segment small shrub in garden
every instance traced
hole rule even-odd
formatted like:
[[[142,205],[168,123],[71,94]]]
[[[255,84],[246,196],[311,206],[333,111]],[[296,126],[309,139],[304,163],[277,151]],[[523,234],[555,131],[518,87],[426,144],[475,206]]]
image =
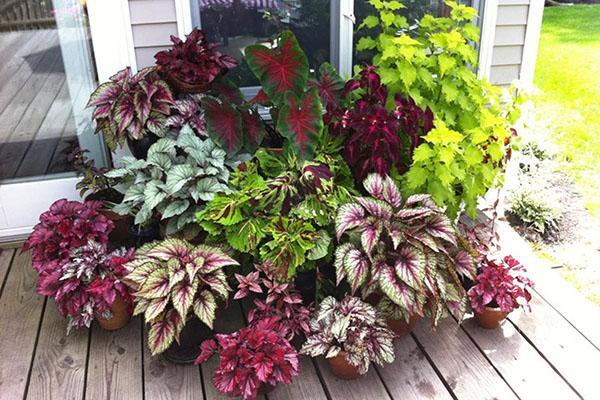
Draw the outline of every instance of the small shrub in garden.
[[[533,285],[531,281],[526,275],[526,270],[520,263],[511,256],[506,256],[502,259],[487,258],[481,264],[481,271],[476,278],[475,285],[468,291],[471,307],[477,312],[482,313],[486,306],[493,307],[497,307],[502,311],[508,313],[520,307],[529,308],[528,304],[531,299],[531,295],[530,291]]]
[[[222,393],[232,397],[241,396],[245,400],[255,399],[260,389],[267,389],[280,383],[289,384],[299,371],[298,353],[283,336],[280,322],[277,317],[270,317],[260,320],[231,334],[219,334],[215,336],[216,340],[208,340],[202,343],[200,355],[196,361],[197,366],[209,359],[216,351],[219,356],[219,363],[215,369],[213,380],[216,388]]]
[[[239,264],[220,249],[204,245],[194,246],[184,240],[168,239],[151,243],[143,246],[136,252],[135,259],[124,265],[128,272],[127,281],[133,284],[136,305],[134,315],[143,314],[146,322],[150,324],[148,335],[148,345],[153,355],[163,352],[177,339],[186,323],[189,314],[193,312],[203,323],[212,328],[217,306],[217,297],[227,301],[230,289],[223,267]]]
[[[336,250],[335,263],[338,284],[345,278],[350,285],[352,294],[361,287],[364,300],[373,293],[382,292],[385,296],[378,305],[388,318],[409,320],[410,316],[428,314],[434,324],[450,310],[459,320],[466,310],[466,296],[459,282],[459,275],[475,277],[475,264],[473,258],[465,250],[458,250],[454,227],[450,220],[428,195],[413,195],[403,200],[400,191],[392,179],[371,173],[362,184],[371,197],[356,197],[354,202],[340,206],[336,219],[336,235],[339,241],[345,233],[345,238]]]
[[[327,297],[320,304],[316,314],[311,321],[311,332],[302,348],[300,353],[315,357],[323,355],[327,358],[331,358],[341,355],[346,359],[348,363],[357,368],[360,374],[366,374],[372,362],[382,366],[386,363],[392,363],[395,359],[393,345],[394,333],[388,329],[386,322],[377,312],[375,308],[355,297],[348,296],[339,302],[333,297]]]
[[[511,215],[513,215],[526,226],[532,228],[543,236],[547,236],[557,231],[559,222],[561,217],[559,211],[556,210],[550,202],[551,196],[543,189],[536,191],[520,186],[519,188],[511,192],[507,211]]]
[[[87,244],[90,240],[103,244],[108,243],[108,236],[113,227],[113,223],[104,216],[100,211],[104,204],[99,201],[87,201],[83,203],[76,201],[70,201],[66,199],[61,199],[53,203],[48,210],[40,215],[40,222],[34,227],[33,231],[24,244],[23,251],[32,250],[32,266],[40,274],[46,271],[52,271],[64,263],[70,256],[73,249]]]
[[[275,316],[279,318],[279,324],[288,332],[285,338],[291,341],[297,335],[303,334],[306,335],[310,332],[310,322],[311,308],[304,306],[302,302],[302,298],[299,292],[292,283],[278,283],[275,278],[272,272],[273,269],[267,265],[258,265],[254,271],[245,276],[236,273],[235,276],[238,283],[238,291],[234,294],[234,299],[243,299],[251,293],[266,294],[265,300],[258,298],[254,300],[255,307],[248,312],[248,320],[249,324],[267,317]]]
[[[89,240],[85,245],[73,248],[64,263],[56,266],[51,270],[46,270],[40,273],[37,290],[41,295],[50,296],[55,300],[60,314],[68,318],[67,333],[74,327],[89,327],[95,316],[101,316],[106,319],[113,318],[110,308],[117,296],[121,297],[127,305],[130,313],[133,308],[133,301],[128,288],[122,281],[125,274],[124,264],[133,258],[133,250],[116,250],[112,252],[108,251],[106,245]]]

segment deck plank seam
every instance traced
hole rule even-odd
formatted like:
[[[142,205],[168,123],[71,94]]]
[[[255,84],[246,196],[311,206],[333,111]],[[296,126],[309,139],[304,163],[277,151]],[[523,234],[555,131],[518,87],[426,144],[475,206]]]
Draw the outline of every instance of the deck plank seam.
[[[534,349],[549,365],[556,374],[561,377],[566,384],[570,387],[579,398],[584,399],[580,392],[571,384],[555,366],[544,354],[527,335],[524,331],[521,330],[517,324],[509,318],[507,319],[515,328],[519,333]]]
[[[0,284],[0,298],[1,298],[4,292],[4,290],[8,280],[8,277],[12,269],[13,264],[16,257],[17,249],[13,250],[9,250],[5,249],[1,251],[12,251],[13,253],[9,260],[7,270],[2,282]]]
[[[375,363],[371,363],[372,367],[374,368],[375,372],[379,379],[381,381],[384,388],[389,397],[390,400],[392,400],[394,399],[392,394],[385,381],[381,375],[379,370],[378,366],[375,365]]]
[[[450,395],[454,400],[459,400],[457,396],[446,379],[425,349],[416,336],[412,331],[410,334],[418,347],[431,366],[435,373],[438,377]]]
[[[209,399],[208,398],[208,395],[205,387],[203,374],[203,370],[201,365],[198,365],[199,376],[201,389],[202,391],[202,398],[205,400]]]
[[[333,400],[333,398],[330,393],[329,389],[323,377],[315,358],[311,357],[311,361],[312,363],[320,383],[322,387],[326,397],[329,400]]]
[[[27,375],[23,396],[23,400],[26,400],[28,395],[32,372],[40,336],[42,324],[43,322],[46,310],[46,306],[48,301],[48,297],[44,296],[44,299],[42,307],[42,311],[39,320],[37,330],[30,362]]]
[[[87,341],[86,360],[84,370],[83,387],[82,400],[86,400],[87,394],[87,387],[89,368],[89,364],[91,348],[91,340],[92,332],[91,325],[88,329]]]
[[[145,388],[146,384],[145,379],[145,356],[144,352],[145,348],[145,337],[144,332],[145,326],[143,318],[140,318],[141,332],[140,338],[141,348],[141,353],[140,357],[141,363],[141,382],[142,400],[145,400],[146,395]]]

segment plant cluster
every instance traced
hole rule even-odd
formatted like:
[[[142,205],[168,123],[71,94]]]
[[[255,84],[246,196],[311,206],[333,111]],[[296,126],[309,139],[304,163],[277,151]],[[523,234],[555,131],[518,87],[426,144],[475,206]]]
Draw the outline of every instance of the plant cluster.
[[[97,316],[101,316],[106,319],[112,318],[110,307],[119,295],[129,308],[133,309],[133,300],[128,288],[122,281],[125,274],[124,264],[133,258],[133,249],[127,251],[123,249],[109,252],[106,245],[89,240],[87,244],[72,249],[69,258],[53,269],[40,274],[37,289],[39,294],[52,297],[55,301],[61,315],[66,316],[68,320],[67,333],[73,328],[84,327],[90,327],[92,320]]]
[[[186,37],[185,41],[171,35],[171,41],[173,44],[170,49],[158,52],[155,56],[156,63],[160,68],[160,73],[167,77],[167,79],[176,79],[190,85],[205,85],[205,89],[218,77],[237,65],[237,61],[233,58],[227,55],[220,53],[217,49],[218,45],[207,41],[204,32],[196,28]]]
[[[380,366],[393,362],[395,357],[393,345],[394,333],[388,328],[384,319],[380,316],[375,308],[355,297],[347,296],[339,302],[333,297],[328,297],[322,301],[315,315],[311,321],[311,332],[300,352],[313,357],[323,355],[327,358],[332,358],[340,355],[344,356],[348,363],[358,368],[359,374],[366,374],[372,361]]]
[[[194,246],[185,241],[177,239],[167,239],[142,246],[136,253],[134,259],[124,265],[128,272],[127,279],[133,285],[136,305],[134,315],[143,314],[146,322],[150,324],[148,335],[148,345],[153,355],[163,352],[173,341],[177,341],[190,313],[192,313],[211,329],[214,321],[217,307],[217,298],[227,301],[231,289],[228,284],[224,266],[240,265],[219,248],[204,245]]]
[[[501,259],[495,259],[488,256],[481,264],[481,271],[476,279],[475,285],[469,290],[468,294],[472,308],[477,312],[483,312],[486,306],[493,307],[498,307],[502,311],[508,313],[520,307],[526,308],[531,299],[531,295],[530,291],[533,285],[532,281],[527,277],[525,268],[516,260],[511,256],[506,256]]]
[[[281,328],[286,332],[283,336],[290,341],[296,336],[302,334],[307,335],[310,331],[310,324],[311,308],[304,306],[300,293],[292,283],[280,283],[276,281],[272,272],[273,268],[267,265],[255,266],[256,270],[244,276],[236,273],[235,277],[238,282],[238,291],[234,294],[234,299],[243,299],[251,293],[267,295],[264,299],[258,298],[254,299],[255,308],[248,312],[248,323],[250,324],[268,317],[277,317]]]
[[[189,125],[194,131],[197,136],[204,138],[208,137],[206,130],[206,125],[203,112],[200,103],[200,99],[194,95],[188,95],[176,100],[171,110],[171,113],[167,119],[166,124],[169,128],[179,131],[186,125]]]
[[[232,397],[241,395],[244,400],[256,398],[259,388],[267,386],[274,386],[280,383],[289,384],[299,372],[298,353],[280,333],[280,322],[277,317],[270,317],[256,321],[251,325],[231,334],[216,334],[216,340],[208,340],[202,343],[200,355],[196,361],[197,366],[209,359],[216,351],[220,358],[219,363],[215,369],[213,381],[217,389],[222,393]]]
[[[87,193],[93,194],[104,191],[112,191],[110,180],[104,175],[109,170],[106,168],[97,168],[94,161],[87,158],[85,154],[89,150],[83,150],[76,146],[70,152],[67,156],[68,163],[74,167],[78,173],[80,179],[77,183],[75,188],[79,190],[82,197]]]
[[[181,129],[177,139],[163,138],[151,146],[145,160],[128,157],[122,159],[123,168],[113,169],[105,174],[116,182],[115,188],[124,195],[122,202],[112,209],[120,215],[135,214],[135,225],[147,225],[156,218],[166,223],[165,234],[171,236],[181,231],[186,238],[194,238],[199,230],[197,224],[192,224],[195,219],[195,213],[202,209],[202,205],[214,198],[216,193],[229,191],[227,184],[230,172],[229,165],[233,166],[226,158],[226,153],[207,138],[203,140],[196,136],[188,124]]]
[[[96,121],[96,132],[102,132],[105,142],[111,150],[115,150],[118,145],[122,147],[126,139],[138,140],[150,134],[162,137],[167,133],[168,129],[166,122],[175,100],[168,84],[158,75],[153,67],[143,69],[132,76],[130,68],[127,67],[110,78],[109,82],[103,83],[91,94],[87,107],[94,107],[92,118]]]
[[[519,190],[511,192],[507,211],[509,215],[515,215],[525,226],[530,227],[543,236],[548,236],[555,233],[558,229],[559,222],[561,218],[561,214],[555,207],[545,191],[540,192],[522,187]]]
[[[345,277],[350,284],[352,294],[361,286],[364,299],[380,290],[385,295],[379,305],[388,317],[395,319],[403,318],[407,320],[413,315],[429,315],[434,325],[448,310],[461,319],[466,309],[466,297],[459,280],[459,274],[475,277],[475,264],[468,252],[458,249],[453,225],[442,209],[436,206],[429,195],[413,195],[404,200],[393,179],[371,173],[362,184],[370,197],[356,197],[354,202],[340,206],[336,219],[336,235],[339,241],[346,233],[346,239],[336,249],[335,265],[338,285]]]

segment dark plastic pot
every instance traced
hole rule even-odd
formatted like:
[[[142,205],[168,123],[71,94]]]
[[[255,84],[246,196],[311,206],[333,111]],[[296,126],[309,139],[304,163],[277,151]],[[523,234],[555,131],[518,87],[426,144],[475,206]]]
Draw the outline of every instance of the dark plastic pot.
[[[357,367],[350,364],[346,359],[345,352],[341,351],[337,356],[330,358],[326,358],[327,361],[331,368],[334,375],[342,379],[349,380],[353,380],[359,378],[360,374]]]
[[[128,146],[130,150],[134,157],[138,159],[145,159],[147,155],[149,149],[153,144],[157,142],[159,138],[155,135],[148,132],[145,136],[138,140],[133,140],[128,137],[127,140]]]
[[[276,386],[265,383],[263,383],[258,390],[257,393],[259,396],[265,395],[273,391],[276,387]]]
[[[160,235],[158,227],[153,226],[146,228],[142,228],[136,225],[131,225],[129,229],[131,246],[137,248],[138,248],[147,243],[160,239]]]
[[[174,363],[183,364],[193,363],[200,353],[200,345],[203,341],[212,337],[213,336],[213,332],[208,326],[201,322],[198,318],[194,316],[187,321],[179,337],[179,344],[175,341],[167,349],[163,354],[164,358]]]
[[[475,319],[479,326],[485,329],[495,329],[499,327],[506,318],[509,313],[501,311],[499,308],[485,307],[484,313],[475,312]]]
[[[114,227],[109,236],[109,242],[116,247],[126,244],[130,235],[129,229],[133,223],[133,220],[131,216],[124,215],[120,215],[110,210],[106,204],[106,202],[119,203],[124,196],[112,189],[106,189],[87,195],[84,200],[93,200],[105,202],[105,206],[102,211],[102,212],[107,218],[113,222]]]
[[[294,281],[294,285],[299,291],[303,300],[303,304],[307,306],[310,304],[315,302],[316,296],[316,269],[298,272]]]

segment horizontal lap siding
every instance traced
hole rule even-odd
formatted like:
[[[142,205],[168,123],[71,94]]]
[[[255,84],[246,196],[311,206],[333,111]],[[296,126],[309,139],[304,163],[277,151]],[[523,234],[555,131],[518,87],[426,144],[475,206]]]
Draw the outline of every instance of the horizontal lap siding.
[[[529,0],[500,0],[498,8],[491,68],[490,73],[490,79],[493,84],[504,86],[510,84],[514,79],[519,79],[522,66],[523,54],[529,9]]]
[[[159,51],[166,49],[170,43],[169,39],[171,35],[177,36],[178,31],[175,0],[129,0],[129,5],[132,29],[133,40],[136,58],[137,68],[140,69],[154,64],[154,54]]]

